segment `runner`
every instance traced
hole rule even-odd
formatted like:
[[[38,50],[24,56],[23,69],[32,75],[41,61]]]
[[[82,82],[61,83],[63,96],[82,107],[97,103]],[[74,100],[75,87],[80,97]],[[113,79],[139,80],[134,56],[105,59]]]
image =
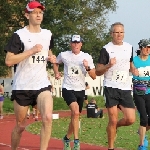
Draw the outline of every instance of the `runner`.
[[[140,51],[139,55],[134,57],[133,60],[133,65],[132,63],[133,71],[133,95],[136,106],[140,117],[140,125],[138,133],[139,133],[140,139],[139,143],[138,150],[148,150],[148,143],[147,136],[145,136],[147,130],[148,131],[150,128],[150,117],[149,119],[150,113],[150,54],[150,39],[143,39],[138,43]]]
[[[128,126],[134,123],[135,121],[135,108],[132,97],[131,92],[131,86],[129,74],[130,64],[133,60],[132,51],[132,47],[129,43],[123,42],[124,36],[124,26],[121,22],[117,22],[111,25],[111,31],[112,41],[110,42],[101,49],[100,54],[96,68],[96,74],[99,75],[103,75],[104,73],[104,92],[106,99],[106,105],[108,112],[109,120],[107,128],[108,144],[108,150],[114,150],[114,143],[118,127],[124,126]],[[118,121],[118,108],[117,110],[118,105],[121,110],[123,114],[123,118],[122,119]]]
[[[71,150],[70,143],[70,138],[73,133],[74,135],[74,145],[73,150],[80,150],[80,145],[78,133],[79,129],[79,116],[82,110],[84,100],[85,92],[85,77],[87,73],[88,73],[91,78],[94,79],[96,78],[95,70],[95,66],[94,66],[92,57],[87,53],[85,53],[81,51],[82,43],[82,38],[78,35],[73,35],[71,38],[71,51],[68,51],[62,52],[58,55],[57,60],[57,64],[54,65],[54,70],[56,79],[60,79],[60,74],[58,71],[58,67],[60,63],[64,63],[64,78],[62,88],[62,95],[64,99],[69,107],[71,111],[71,120],[69,126],[68,132],[67,133],[63,139],[64,146],[64,150]]]
[[[50,83],[47,77],[46,65],[48,60],[52,63],[56,63],[56,56],[52,55],[51,48],[53,48],[53,39],[51,31],[46,29],[42,29],[40,26],[43,19],[43,15],[45,7],[40,3],[36,1],[32,1],[27,4],[25,11],[25,16],[29,22],[29,25],[23,28],[18,30],[13,34],[4,50],[7,52],[5,61],[7,66],[12,66],[17,64],[16,70],[14,75],[11,100],[13,101],[14,105],[14,111],[16,118],[16,125],[12,132],[11,139],[11,149],[16,150],[19,145],[21,137],[26,125],[26,118],[27,112],[29,105],[33,106],[37,104],[38,109],[41,114],[42,124],[40,138],[40,150],[47,150],[47,149],[51,134],[52,119],[53,101],[50,90]]]

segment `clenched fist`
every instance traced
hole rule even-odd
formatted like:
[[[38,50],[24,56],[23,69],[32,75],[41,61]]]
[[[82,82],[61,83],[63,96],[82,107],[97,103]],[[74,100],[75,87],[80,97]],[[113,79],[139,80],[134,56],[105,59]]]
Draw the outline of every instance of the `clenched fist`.
[[[31,50],[33,54],[35,54],[39,52],[41,52],[41,51],[43,47],[41,44],[37,44],[34,46],[33,47]]]
[[[109,62],[110,67],[112,67],[115,63],[116,65],[116,58],[114,57],[115,58],[111,58]]]
[[[61,78],[61,76],[62,76],[60,72],[59,72],[55,74],[55,79],[57,79],[57,80]]]
[[[139,72],[138,69],[134,68],[132,72],[133,75],[135,76],[139,76]]]
[[[52,63],[56,63],[56,56],[54,55],[50,55],[52,56],[48,56],[47,60],[51,62]]]
[[[86,69],[88,66],[88,62],[85,58],[83,61],[83,65]]]

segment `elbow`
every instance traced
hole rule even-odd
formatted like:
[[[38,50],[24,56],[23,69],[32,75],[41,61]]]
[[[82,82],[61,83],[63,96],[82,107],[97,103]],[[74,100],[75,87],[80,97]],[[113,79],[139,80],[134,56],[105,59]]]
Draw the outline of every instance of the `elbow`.
[[[6,60],[5,61],[6,66],[10,67],[14,65],[14,63],[13,65],[10,61]]]
[[[95,69],[92,69],[92,70],[88,72],[90,77],[94,80],[96,79],[96,74]]]
[[[92,75],[92,79],[95,80],[96,78],[96,73],[93,77]]]
[[[104,74],[105,73],[103,73],[96,71],[95,72],[96,76],[100,76]]]
[[[129,72],[133,74],[134,70],[133,69],[129,69]]]
[[[91,74],[90,76],[94,81],[96,78],[96,74],[94,73],[95,74]],[[88,89],[89,89],[89,88],[88,87]]]

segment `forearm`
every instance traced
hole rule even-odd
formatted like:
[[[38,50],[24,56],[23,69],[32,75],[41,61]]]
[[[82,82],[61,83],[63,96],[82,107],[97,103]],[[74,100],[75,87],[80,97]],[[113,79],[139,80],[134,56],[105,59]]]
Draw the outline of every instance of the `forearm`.
[[[33,52],[30,50],[26,50],[28,51],[25,51],[22,53],[14,55],[13,53],[8,52],[6,56],[5,62],[7,66],[13,66],[14,64],[18,64],[19,63],[25,59],[31,56],[32,54],[33,56]]]
[[[131,72],[133,75],[135,68],[135,67],[133,63],[131,61],[130,63],[130,67],[129,72]]]
[[[53,55],[52,50],[49,50],[48,52],[48,56],[52,56]]]
[[[59,67],[59,64],[55,63],[53,65],[54,74],[55,74],[59,73],[59,69],[58,71]]]
[[[109,71],[107,70],[111,67],[110,66],[109,64],[104,65],[102,64],[98,64],[96,67],[96,75],[99,76],[103,75],[106,71]]]

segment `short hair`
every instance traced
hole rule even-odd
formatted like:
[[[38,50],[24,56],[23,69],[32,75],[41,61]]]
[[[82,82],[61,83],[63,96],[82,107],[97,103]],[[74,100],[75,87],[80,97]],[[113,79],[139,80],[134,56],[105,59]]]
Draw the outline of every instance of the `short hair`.
[[[136,49],[137,56],[139,56],[141,52],[142,51],[138,49],[137,51]]]
[[[93,103],[95,103],[96,102],[94,98],[91,98],[90,102]]]
[[[119,25],[123,26],[124,28],[124,24],[123,24],[120,22],[116,22],[111,25],[110,32],[113,32],[114,26]]]

